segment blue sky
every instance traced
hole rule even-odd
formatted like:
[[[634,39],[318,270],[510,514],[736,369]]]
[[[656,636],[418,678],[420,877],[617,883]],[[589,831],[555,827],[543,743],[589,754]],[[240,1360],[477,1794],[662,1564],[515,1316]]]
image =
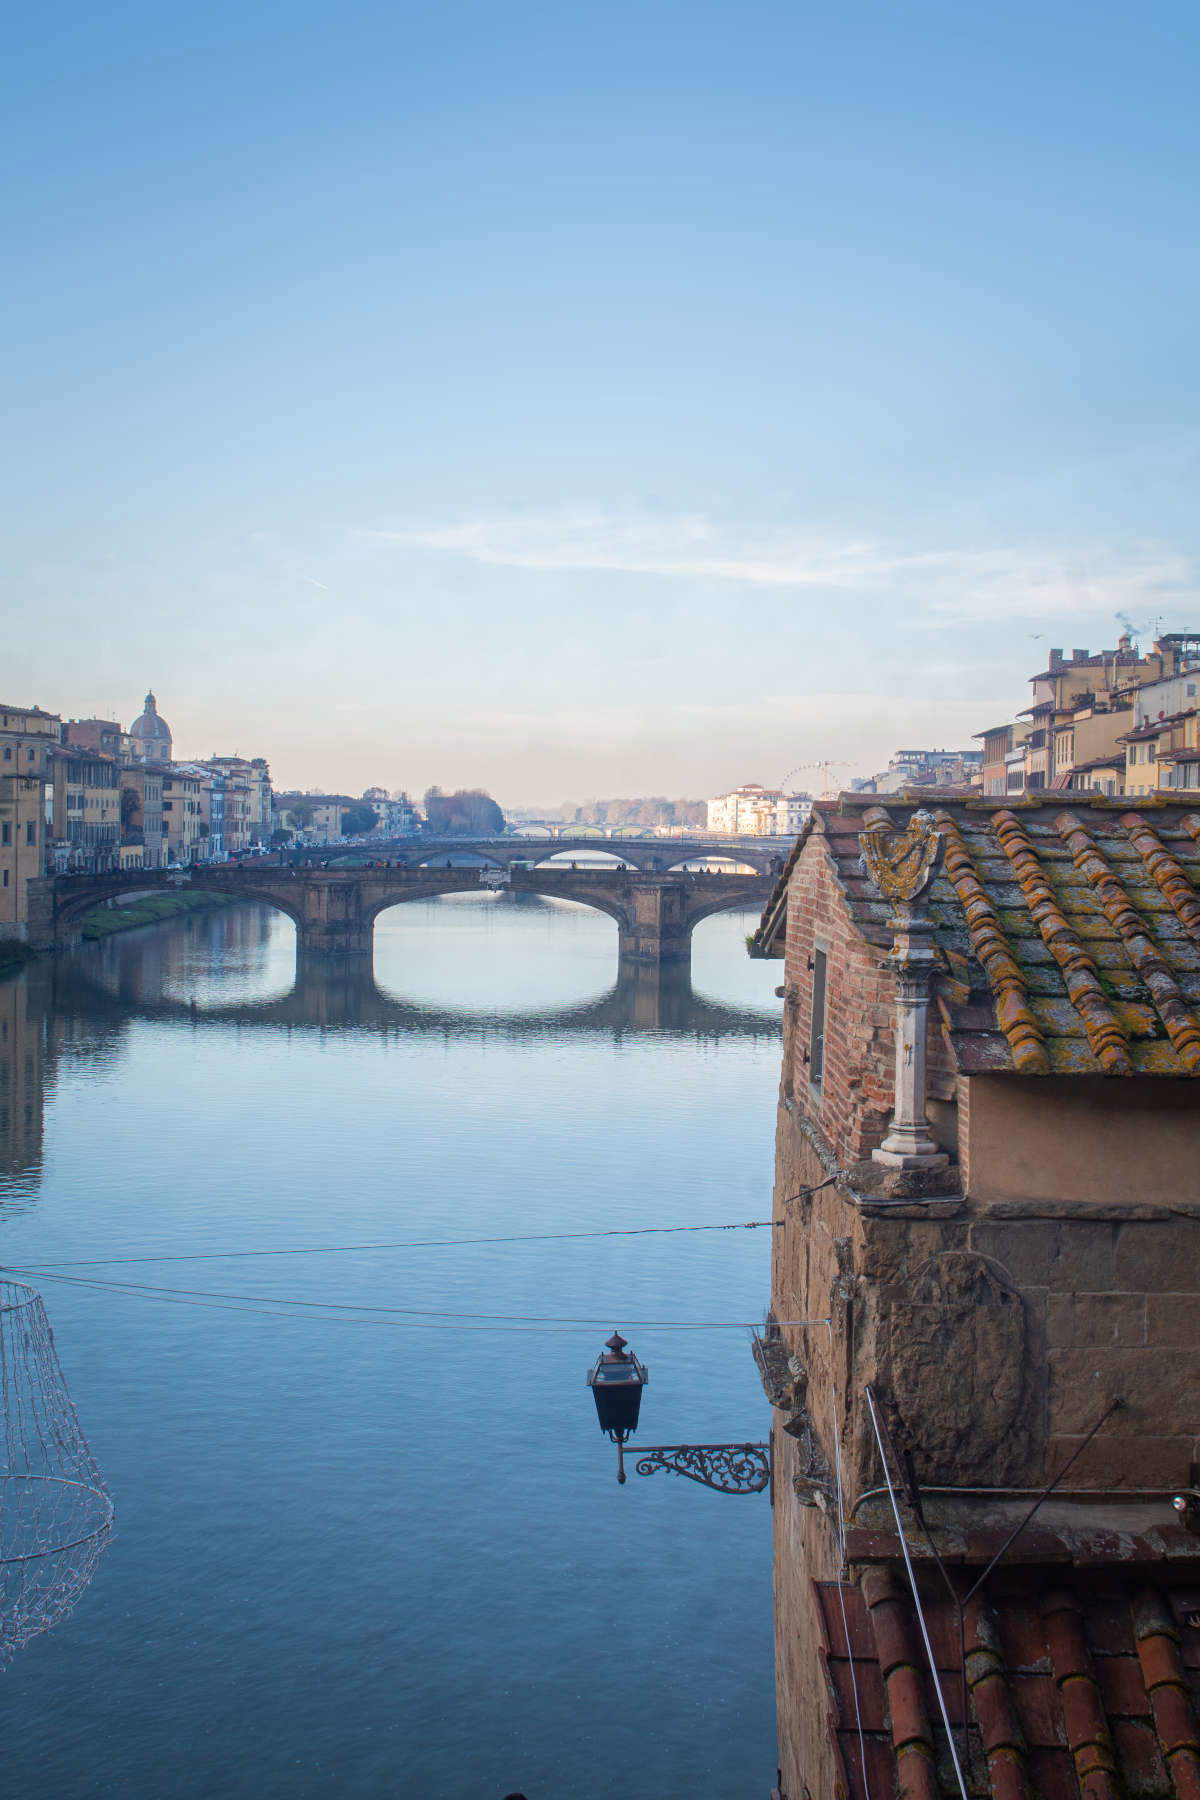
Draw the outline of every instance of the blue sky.
[[[14,19],[5,65],[8,636],[4,698],[132,719],[152,684],[183,753],[266,753],[281,784],[484,784],[510,803],[639,791],[701,794],[829,757],[867,771],[903,742],[956,742],[1015,710],[1047,647],[1111,644],[1119,611],[1143,627],[1197,627],[1197,15],[1193,6],[685,4],[255,5],[92,5]]]

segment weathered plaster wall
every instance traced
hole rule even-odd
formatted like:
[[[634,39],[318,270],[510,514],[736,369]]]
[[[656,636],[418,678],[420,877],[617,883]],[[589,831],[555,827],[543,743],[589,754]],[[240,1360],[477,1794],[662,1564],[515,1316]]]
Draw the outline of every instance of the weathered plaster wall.
[[[1200,1199],[1200,1088],[1192,1081],[1133,1076],[1116,1082],[1099,1077],[1046,1077],[994,1076],[969,1079],[969,1124],[965,1131],[972,1197],[984,1201],[1094,1201],[1100,1196],[1126,1204],[1162,1203],[1177,1198]]]

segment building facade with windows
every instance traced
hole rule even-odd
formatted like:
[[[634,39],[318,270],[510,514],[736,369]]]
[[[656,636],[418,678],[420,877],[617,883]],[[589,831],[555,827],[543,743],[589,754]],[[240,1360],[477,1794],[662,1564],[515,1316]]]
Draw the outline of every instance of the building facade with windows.
[[[224,780],[229,798],[226,807],[226,832],[228,852],[232,855],[252,845],[267,845],[273,828],[273,799],[269,767],[265,758],[250,759],[237,756],[211,756],[200,765],[212,775]]]
[[[342,821],[347,812],[361,807],[365,802],[347,796],[317,792],[308,793],[290,792],[276,795],[275,814],[279,828],[293,832],[298,839],[317,844],[336,842],[343,836]]]
[[[76,745],[63,744],[50,752],[52,840],[49,859],[55,873],[103,873],[120,866],[121,820],[121,770],[115,759]]]
[[[362,804],[372,807],[379,817],[378,833],[382,837],[397,837],[414,835],[418,828],[420,815],[406,792],[401,789],[390,795],[384,787],[371,787],[364,791]]]
[[[781,835],[793,835],[802,828],[811,810],[811,796],[801,793],[786,793],[780,789],[767,789],[756,783],[748,783],[706,802],[708,831],[718,835],[767,837]]]
[[[1038,793],[1047,790],[1116,794],[1127,790],[1127,770],[1132,777],[1129,793],[1155,792],[1159,777],[1147,767],[1157,761],[1158,733],[1135,739],[1138,754],[1126,756],[1127,737],[1152,723],[1150,703],[1140,700],[1144,692],[1156,696],[1154,718],[1174,720],[1196,707],[1200,682],[1200,634],[1164,634],[1144,656],[1126,634],[1114,649],[1094,654],[1078,647],[1067,657],[1059,647],[1050,651],[1047,667],[1031,678],[1032,703],[1013,725],[996,727],[980,735],[983,746],[982,789],[987,795]],[[1185,733],[1161,734],[1167,746],[1190,749]]]
[[[51,756],[59,738],[61,719],[39,708],[0,704],[0,936],[24,939],[28,920],[28,883],[43,875],[52,820],[47,817],[47,797],[50,790]]]
[[[162,820],[168,863],[189,864],[204,859],[210,827],[204,777],[189,769],[170,764],[156,765],[156,771],[162,778]]]
[[[116,721],[94,718],[66,721],[62,727],[62,742],[108,756],[123,764],[131,760],[133,739]]]
[[[983,751],[967,750],[919,749],[899,751],[891,758],[887,769],[874,776],[853,782],[853,790],[860,792],[895,793],[907,788],[965,788],[981,786],[985,756]]]
[[[123,867],[157,869],[165,865],[166,849],[163,827],[163,776],[159,767],[151,763],[133,762],[121,767],[121,861]]]

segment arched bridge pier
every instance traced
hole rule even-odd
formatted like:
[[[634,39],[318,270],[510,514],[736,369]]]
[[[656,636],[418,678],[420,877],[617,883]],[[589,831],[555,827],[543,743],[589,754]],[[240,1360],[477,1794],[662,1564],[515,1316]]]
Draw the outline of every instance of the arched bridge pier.
[[[298,955],[371,957],[375,919],[394,904],[474,891],[497,876],[477,868],[289,868],[261,865],[201,865],[187,871],[51,877],[30,885],[30,944],[43,951],[67,948],[78,942],[81,919],[94,906],[123,894],[184,889],[216,892],[277,908],[296,923]],[[542,867],[507,871],[505,890],[532,893],[591,906],[616,920],[620,964],[656,968],[688,964],[694,926],[715,912],[761,907],[768,896],[770,879],[762,875],[694,872],[651,873],[621,868]]]

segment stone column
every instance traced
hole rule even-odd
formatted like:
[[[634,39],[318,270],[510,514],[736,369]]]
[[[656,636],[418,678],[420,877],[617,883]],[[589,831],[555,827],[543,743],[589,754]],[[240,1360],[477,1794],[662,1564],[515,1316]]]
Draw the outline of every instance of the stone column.
[[[860,838],[865,869],[879,891],[893,903],[891,964],[896,976],[894,1108],[891,1126],[881,1146],[872,1152],[873,1160],[895,1170],[937,1171],[950,1163],[930,1134],[927,1117],[926,1062],[928,1012],[931,980],[935,964],[934,927],[917,898],[927,886],[940,852],[940,840],[931,816],[921,808],[912,815],[904,832],[897,831],[881,807],[866,816],[871,822]]]
[[[372,952],[373,926],[364,916],[360,881],[352,873],[332,876],[311,876],[303,880],[301,916],[297,923],[297,948],[299,956],[326,955],[369,957]]]
[[[620,927],[619,953],[621,964],[689,965],[691,953],[691,932],[686,920],[686,896],[682,884],[663,881],[661,877],[657,880],[633,881],[630,889],[627,921]]]
[[[890,925],[895,935],[890,959],[897,981],[895,1029],[895,1095],[892,1122],[882,1145],[873,1152],[873,1160],[891,1168],[931,1170],[947,1167],[949,1160],[930,1135],[927,1117],[926,1058],[930,984],[935,962],[932,923],[910,903],[901,903]]]

